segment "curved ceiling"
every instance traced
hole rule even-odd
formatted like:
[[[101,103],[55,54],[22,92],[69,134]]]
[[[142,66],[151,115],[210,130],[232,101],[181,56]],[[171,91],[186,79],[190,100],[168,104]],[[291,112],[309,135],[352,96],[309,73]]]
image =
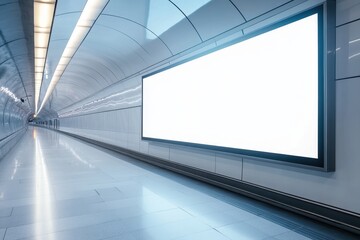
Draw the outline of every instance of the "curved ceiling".
[[[6,111],[6,107],[10,99],[16,100],[15,105],[20,109],[22,109],[24,116],[34,111],[34,97],[33,44],[33,6],[32,1],[18,0],[1,0],[0,3],[0,84],[1,90],[0,94],[2,99],[8,98],[2,111]],[[23,99],[24,101],[20,103],[19,99]],[[14,109],[13,111],[18,111]]]
[[[67,107],[91,95],[108,86],[140,72],[149,67],[183,52],[191,48],[216,39],[217,36],[237,28],[241,29],[252,25],[303,2],[304,0],[200,0],[195,1],[181,0],[109,0],[107,4],[83,41],[68,65],[53,92],[46,105],[47,110],[58,111]],[[85,0],[62,0],[57,3],[47,57],[45,72],[41,89],[40,102],[43,100],[50,81],[66,45],[86,3]],[[17,51],[13,51],[19,56],[17,63],[21,64],[26,59],[20,57],[26,49]],[[25,37],[13,32],[12,40],[20,39]],[[26,82],[27,90],[33,95],[33,86]],[[31,68],[25,67],[21,74],[31,73]],[[23,41],[19,40],[19,44]]]

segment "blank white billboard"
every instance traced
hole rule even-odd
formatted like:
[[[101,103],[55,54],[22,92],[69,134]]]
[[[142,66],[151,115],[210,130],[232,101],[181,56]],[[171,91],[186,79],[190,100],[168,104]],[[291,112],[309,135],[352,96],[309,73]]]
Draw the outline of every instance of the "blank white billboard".
[[[209,54],[143,78],[143,107],[142,134],[143,138],[173,141],[234,149],[289,155],[318,159],[318,113],[319,103],[318,88],[319,80],[318,69],[318,14],[314,14]]]

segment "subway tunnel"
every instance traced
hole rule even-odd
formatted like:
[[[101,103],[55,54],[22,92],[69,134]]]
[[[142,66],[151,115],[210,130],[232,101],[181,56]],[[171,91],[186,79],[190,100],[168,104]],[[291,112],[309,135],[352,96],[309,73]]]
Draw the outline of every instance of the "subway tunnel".
[[[360,223],[360,1],[354,0],[129,0],[0,0],[0,239],[167,239],[206,239],[210,240],[269,239],[359,239]]]

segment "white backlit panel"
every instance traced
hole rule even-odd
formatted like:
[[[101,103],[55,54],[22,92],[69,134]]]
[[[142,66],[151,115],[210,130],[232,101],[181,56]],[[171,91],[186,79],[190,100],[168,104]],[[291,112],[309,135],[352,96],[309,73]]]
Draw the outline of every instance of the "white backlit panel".
[[[188,62],[143,78],[143,137],[147,138],[199,144],[212,146],[304,157],[318,159],[318,83],[318,17],[316,13],[297,21]]]

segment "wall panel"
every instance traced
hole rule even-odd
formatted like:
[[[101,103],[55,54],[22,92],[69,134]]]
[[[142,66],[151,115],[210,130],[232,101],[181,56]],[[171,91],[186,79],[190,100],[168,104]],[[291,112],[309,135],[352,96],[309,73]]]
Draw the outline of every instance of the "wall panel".
[[[201,149],[197,149],[162,143],[141,140],[141,106],[139,99],[141,77],[137,76],[125,81],[116,84],[75,105],[60,114],[70,111],[74,115],[60,118],[60,130],[75,133],[77,129],[82,128],[82,132],[77,134],[106,142],[168,160],[184,164],[265,187],[351,211],[360,213],[360,193],[358,185],[360,178],[358,172],[360,168],[360,152],[359,148],[360,136],[360,111],[359,107],[360,97],[360,77],[352,77],[359,74],[358,62],[360,55],[355,55],[349,62],[349,57],[359,52],[357,47],[360,42],[360,27],[358,18],[360,11],[355,1],[337,1],[338,26],[337,31],[337,46],[342,49],[337,51],[336,115],[336,172],[328,173],[252,159],[242,156],[232,155]],[[107,105],[99,102],[96,109],[86,112],[72,111],[82,105],[104,98],[117,95],[116,102],[127,101],[127,104],[119,104]],[[355,6],[347,10],[343,8],[346,3]],[[355,41],[353,46],[349,46],[349,41]],[[81,117],[75,115],[87,114]]]

